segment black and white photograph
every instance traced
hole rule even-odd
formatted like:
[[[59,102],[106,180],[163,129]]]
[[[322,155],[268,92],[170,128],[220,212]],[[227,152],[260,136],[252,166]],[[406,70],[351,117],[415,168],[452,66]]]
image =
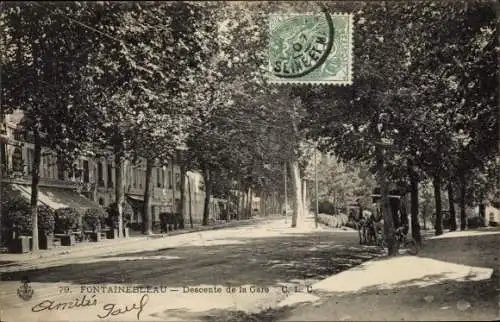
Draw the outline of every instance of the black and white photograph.
[[[160,321],[239,322],[320,321],[500,321],[500,215],[499,44],[500,5],[494,0],[345,1],[2,1],[0,9],[0,322],[63,321]]]

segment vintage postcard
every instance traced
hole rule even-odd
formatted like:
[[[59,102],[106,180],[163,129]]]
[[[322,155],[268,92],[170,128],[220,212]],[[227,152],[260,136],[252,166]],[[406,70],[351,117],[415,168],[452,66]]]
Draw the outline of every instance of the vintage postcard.
[[[394,321],[499,320],[500,165],[498,115],[498,3],[489,0],[427,1],[266,1],[2,2],[0,16],[1,91],[0,130],[0,322],[37,321]]]

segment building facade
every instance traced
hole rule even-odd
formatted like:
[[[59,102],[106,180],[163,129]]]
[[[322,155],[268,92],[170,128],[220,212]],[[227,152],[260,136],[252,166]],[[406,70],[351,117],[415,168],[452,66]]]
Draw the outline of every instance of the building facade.
[[[99,155],[90,157],[82,156],[74,161],[74,170],[62,169],[55,153],[42,147],[40,174],[40,199],[58,199],[63,203],[67,198],[60,197],[61,189],[76,196],[82,196],[96,204],[106,207],[115,201],[115,164],[111,153],[103,153]],[[15,185],[27,193],[31,194],[31,176],[34,153],[34,147],[20,129],[19,124],[23,117],[22,111],[17,110],[11,114],[0,116],[0,163],[2,167],[2,183],[8,185]],[[159,227],[160,213],[175,213],[180,211],[180,191],[181,177],[180,168],[175,158],[154,166],[151,181],[152,200],[151,207],[154,227]],[[123,181],[126,200],[131,204],[134,214],[131,219],[132,226],[140,226],[143,220],[143,198],[145,189],[146,171],[146,161],[140,159],[135,162],[125,161],[123,168]],[[203,188],[203,178],[200,173],[189,171],[186,176],[185,201],[186,216],[184,220],[187,226],[192,218],[194,224],[199,224],[202,220],[205,194]],[[211,218],[219,219],[221,210],[216,199],[211,201]],[[54,189],[59,190],[57,194]]]

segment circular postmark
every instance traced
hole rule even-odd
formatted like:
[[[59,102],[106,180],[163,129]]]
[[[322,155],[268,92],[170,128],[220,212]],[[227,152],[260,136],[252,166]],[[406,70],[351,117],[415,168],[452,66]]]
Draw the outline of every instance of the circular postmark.
[[[331,51],[333,46],[334,34],[333,22],[328,12],[324,11],[324,15],[298,15],[286,17],[274,23],[270,30],[269,56],[271,72],[277,77],[290,78],[300,77],[309,74],[324,63]]]

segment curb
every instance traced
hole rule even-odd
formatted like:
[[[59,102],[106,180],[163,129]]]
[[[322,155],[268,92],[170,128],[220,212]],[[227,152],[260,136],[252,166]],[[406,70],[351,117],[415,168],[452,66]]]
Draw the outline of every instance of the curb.
[[[258,219],[248,219],[246,220],[241,220],[229,222],[225,224],[221,224],[210,226],[203,226],[196,228],[186,228],[183,230],[179,230],[169,233],[155,234],[148,236],[144,236],[144,238],[149,239],[157,239],[167,237],[197,232],[204,231],[216,230],[220,229],[236,227],[241,225],[248,224],[256,223],[262,220]]]

